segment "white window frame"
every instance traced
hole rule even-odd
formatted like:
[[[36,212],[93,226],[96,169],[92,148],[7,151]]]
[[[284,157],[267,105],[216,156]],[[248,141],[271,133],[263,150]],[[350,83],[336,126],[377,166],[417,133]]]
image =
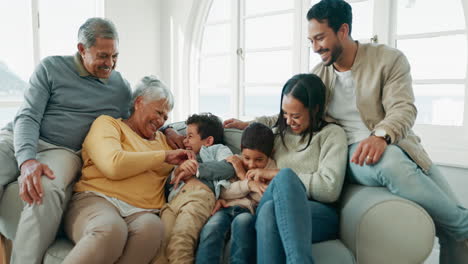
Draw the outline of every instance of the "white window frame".
[[[463,126],[459,127],[451,126],[420,124],[415,124],[414,130],[422,139],[422,143],[425,149],[436,164],[454,167],[468,168],[468,135],[468,106],[468,71],[464,79],[419,79],[413,80],[413,84],[435,84],[439,83],[448,84],[465,84],[464,111],[464,115]],[[412,34],[396,35],[397,19],[397,1],[387,0],[374,0],[374,36],[378,36],[378,42],[382,44],[386,44],[392,47],[396,47],[397,40],[446,36],[448,35],[467,34],[466,28],[468,28],[468,0],[460,0],[462,4],[465,18],[465,30],[451,30],[439,32],[431,32],[420,34]]]
[[[231,109],[232,117],[244,120],[250,120],[254,116],[248,116],[243,114],[245,103],[244,97],[245,93],[245,86],[250,84],[245,82],[244,71],[245,65],[243,59],[244,54],[249,53],[267,51],[272,51],[291,50],[292,54],[292,69],[293,73],[297,73],[307,71],[307,67],[303,67],[308,61],[308,57],[304,56],[307,45],[303,45],[306,38],[304,27],[306,20],[305,15],[308,8],[304,0],[294,0],[294,7],[287,10],[265,12],[260,14],[250,15],[244,15],[244,10],[245,0],[233,0],[232,17],[233,17],[232,32],[232,41],[238,48],[231,54],[232,62],[236,64],[232,76],[235,83],[232,87]],[[245,19],[270,16],[287,13],[293,14],[295,26],[293,34],[293,41],[291,46],[256,49],[246,49],[244,40],[245,30]],[[198,86],[200,78],[199,74],[200,70],[201,46],[203,35],[203,30],[206,24],[221,23],[221,21],[206,22],[212,2],[217,0],[209,0],[209,3],[203,3],[207,10],[199,10],[199,17],[195,18],[194,35],[193,39],[195,49],[191,50],[191,67],[196,74],[189,74],[190,83],[191,105],[190,110],[193,112],[199,112],[199,101],[200,95]],[[255,83],[256,86],[282,85],[285,83]],[[211,57],[217,54],[210,54]]]

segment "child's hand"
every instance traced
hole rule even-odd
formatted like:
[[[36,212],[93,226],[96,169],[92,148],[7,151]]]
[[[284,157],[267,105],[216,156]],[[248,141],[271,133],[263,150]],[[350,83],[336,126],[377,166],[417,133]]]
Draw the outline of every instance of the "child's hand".
[[[190,159],[185,161],[177,168],[179,171],[185,171],[191,174],[191,176],[196,175],[198,170],[198,162],[194,159]],[[177,172],[176,170],[176,174],[177,176]]]
[[[195,160],[188,160],[184,162],[176,169],[175,174],[176,176],[172,179],[170,183],[174,184],[174,188],[177,189],[178,186],[180,181],[184,181],[196,174],[196,173],[198,169],[198,162]]]
[[[247,179],[262,182],[270,182],[276,175],[279,171],[278,169],[252,169],[248,171],[247,171],[246,175]]]
[[[230,207],[228,206],[226,201],[222,199],[218,199],[220,200],[217,200],[214,208],[211,214],[212,215],[213,215],[219,210],[222,208]]]
[[[235,170],[237,176],[240,180],[244,180],[245,178],[245,170],[243,166],[242,159],[239,157],[235,155],[231,156],[230,155],[227,159],[226,157],[226,161],[232,164]]]
[[[257,194],[263,195],[263,194],[268,186],[268,185],[262,182],[250,180],[248,182],[249,190],[252,192],[259,193]]]

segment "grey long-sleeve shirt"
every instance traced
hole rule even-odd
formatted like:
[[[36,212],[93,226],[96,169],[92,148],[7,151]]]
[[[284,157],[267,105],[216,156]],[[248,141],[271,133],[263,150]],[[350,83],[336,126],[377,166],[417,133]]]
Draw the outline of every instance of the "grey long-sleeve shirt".
[[[14,132],[14,140],[15,154],[19,167],[25,160],[36,159],[38,139],[74,150],[79,150],[92,122],[99,116],[105,114],[115,118],[122,117],[127,118],[131,94],[130,86],[118,71],[113,71],[109,79],[99,79],[87,73],[77,54],[73,56],[53,56],[43,59],[36,68],[30,79],[29,84],[24,96],[24,101],[14,120],[14,123],[10,123],[4,128]]]

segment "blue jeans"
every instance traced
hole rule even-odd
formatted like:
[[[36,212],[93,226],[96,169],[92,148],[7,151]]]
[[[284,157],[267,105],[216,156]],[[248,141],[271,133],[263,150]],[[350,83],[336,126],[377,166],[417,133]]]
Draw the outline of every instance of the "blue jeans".
[[[338,237],[339,223],[338,215],[335,208],[326,205],[315,201],[308,200],[305,187],[297,175],[290,169],[282,169],[271,182],[263,196],[257,209],[257,219],[255,224],[257,233],[257,263],[313,263],[311,244],[317,242],[334,239]]]
[[[255,263],[255,230],[254,217],[248,209],[238,206],[231,206],[233,207],[224,208],[217,212],[210,218],[201,231],[199,244],[196,256],[196,263],[205,263],[209,264],[218,263],[222,263],[222,258],[224,246],[230,230],[231,245],[230,254],[230,264],[245,263]]]
[[[424,208],[434,220],[441,247],[440,263],[468,263],[468,248],[462,246],[461,240],[468,239],[468,210],[459,205],[458,201],[447,182],[436,165],[432,165],[428,174],[425,174],[411,158],[400,148],[394,145],[389,145],[382,156],[378,163],[369,166],[367,165],[360,166],[357,164],[349,163],[347,171],[348,180],[355,183],[370,186],[383,186],[388,188],[391,193],[415,202]],[[356,143],[349,146],[349,160],[359,144],[359,143]]]

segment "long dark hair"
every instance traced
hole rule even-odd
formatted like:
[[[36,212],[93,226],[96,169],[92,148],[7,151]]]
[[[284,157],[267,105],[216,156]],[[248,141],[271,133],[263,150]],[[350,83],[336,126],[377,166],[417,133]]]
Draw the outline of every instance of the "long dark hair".
[[[285,95],[292,96],[303,104],[309,111],[309,126],[302,134],[303,137],[309,136],[308,143],[301,151],[305,150],[310,145],[314,132],[320,131],[323,127],[327,125],[327,122],[323,120],[326,94],[326,87],[320,78],[314,74],[299,74],[295,75],[287,81],[282,90],[280,105],[280,110],[277,122],[274,127],[278,127],[283,145],[287,148],[284,140],[284,136],[286,131],[287,125],[282,106],[283,99]],[[319,109],[315,114],[315,109]]]

